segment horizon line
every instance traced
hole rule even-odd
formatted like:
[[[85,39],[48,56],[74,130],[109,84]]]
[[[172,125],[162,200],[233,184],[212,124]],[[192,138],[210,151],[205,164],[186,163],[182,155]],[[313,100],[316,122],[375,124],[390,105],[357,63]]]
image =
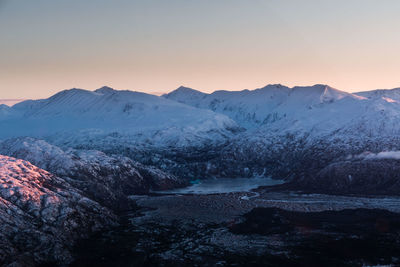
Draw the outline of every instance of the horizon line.
[[[91,89],[87,89],[83,88],[73,87],[66,89],[62,89],[53,94],[49,95],[48,97],[28,98],[0,98],[0,105],[4,104],[8,105],[2,102],[17,102],[11,105],[11,106],[24,101],[29,100],[36,100],[45,99],[50,97],[60,92],[75,89],[88,91],[93,92],[100,89],[104,88],[108,88],[112,89],[116,91],[127,91],[143,93],[157,96],[161,97],[162,95],[170,93],[175,91],[181,88],[185,88],[200,92],[206,94],[211,94],[222,91],[230,92],[253,91],[263,89],[269,86],[280,86],[285,87],[291,89],[298,87],[312,87],[320,85],[323,86],[327,86],[333,89],[337,90],[351,94],[355,94],[372,91],[383,90],[391,90],[400,89],[400,87],[386,88],[381,88],[351,92],[333,87],[328,84],[321,83],[317,83],[312,85],[296,85],[291,87],[280,83],[271,83],[261,87],[250,89],[246,88],[237,90],[227,90],[223,89],[219,90],[218,89],[211,92],[207,92],[187,86],[183,85],[169,91],[152,91],[148,92],[140,91],[132,89],[117,89],[107,85],[102,86],[98,88]]]

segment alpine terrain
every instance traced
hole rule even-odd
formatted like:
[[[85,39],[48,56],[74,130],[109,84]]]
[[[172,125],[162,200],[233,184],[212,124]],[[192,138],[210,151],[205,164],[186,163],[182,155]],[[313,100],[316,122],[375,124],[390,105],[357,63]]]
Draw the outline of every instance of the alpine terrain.
[[[400,263],[394,256],[400,249],[395,241],[397,237],[400,187],[400,89],[348,93],[323,85],[289,87],[277,84],[253,90],[202,92],[184,86],[162,96],[105,87],[92,91],[77,89],[64,90],[46,99],[24,101],[11,106],[0,105],[0,196],[1,227],[0,264],[12,266],[37,266],[43,264],[81,266],[109,266],[184,265],[198,266],[205,261],[213,265],[229,265],[249,263],[268,265],[296,265],[298,258],[308,265],[326,266]],[[339,251],[337,258],[330,258],[329,247]],[[350,254],[341,249],[348,246]],[[347,233],[359,233],[351,238]]]

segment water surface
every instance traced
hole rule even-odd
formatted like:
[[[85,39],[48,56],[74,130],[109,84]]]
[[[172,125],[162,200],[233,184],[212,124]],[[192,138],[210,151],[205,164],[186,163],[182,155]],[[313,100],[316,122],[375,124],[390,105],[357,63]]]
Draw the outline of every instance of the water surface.
[[[194,184],[190,186],[183,188],[176,189],[164,191],[157,191],[157,193],[172,194],[215,194],[220,193],[243,192],[247,192],[257,188],[261,186],[268,186],[277,185],[285,182],[282,180],[278,180],[270,178],[221,178],[219,179],[215,179],[199,180]]]

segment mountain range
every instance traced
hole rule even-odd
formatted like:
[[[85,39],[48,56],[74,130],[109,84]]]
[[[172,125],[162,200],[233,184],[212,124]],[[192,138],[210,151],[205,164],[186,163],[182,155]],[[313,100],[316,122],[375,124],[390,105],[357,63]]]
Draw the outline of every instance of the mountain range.
[[[379,134],[398,134],[397,118],[399,111],[398,93],[400,89],[372,91],[352,94],[335,89],[326,85],[316,85],[308,87],[295,87],[291,88],[281,85],[270,85],[256,90],[245,90],[236,92],[224,91],[217,91],[211,94],[202,93],[189,88],[181,87],[171,93],[164,95],[164,97],[199,108],[211,110],[226,115],[246,129],[256,129],[285,132],[300,132],[321,135],[334,132],[346,132],[351,133],[354,128],[362,127],[367,132]]]
[[[27,136],[46,137],[62,135],[71,137],[71,133],[84,136],[108,134],[117,132],[118,134],[132,136],[139,142],[149,142],[159,144],[164,143],[185,144],[190,141],[218,140],[235,130],[236,124],[226,116],[205,110],[199,112],[198,109],[156,96],[143,93],[128,91],[117,91],[107,87],[92,91],[74,89],[62,91],[47,99],[41,100],[30,100],[19,103],[9,108],[3,106],[0,112],[0,123],[1,127],[0,138],[20,136]]]
[[[182,86],[162,97],[128,90],[121,91],[106,87],[92,91],[77,89],[64,90],[47,99],[24,101],[11,107],[0,106],[0,138],[4,140],[28,136],[45,141],[64,150],[72,149],[101,151],[109,155],[118,155],[127,157],[146,166],[152,166],[184,180],[211,177],[242,177],[269,176],[286,179],[300,187],[314,187],[316,177],[332,164],[338,164],[360,154],[400,150],[400,89],[378,90],[356,93],[349,93],[335,89],[327,85],[301,86],[292,87],[276,84],[253,90],[233,91],[219,91],[209,94]],[[388,159],[370,158],[368,162]],[[368,179],[370,184],[374,179]],[[4,154],[11,154],[6,150]]]

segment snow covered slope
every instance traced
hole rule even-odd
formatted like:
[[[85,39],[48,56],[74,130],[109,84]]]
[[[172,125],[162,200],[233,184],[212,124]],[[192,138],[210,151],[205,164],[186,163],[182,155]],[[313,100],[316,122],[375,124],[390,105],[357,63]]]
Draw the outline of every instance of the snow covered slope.
[[[196,94],[191,90],[180,88],[164,97],[202,108],[208,109],[227,115],[248,130],[233,137],[227,146],[220,149],[220,155],[209,161],[207,167],[208,175],[231,177],[271,176],[298,180],[299,184],[303,184],[326,166],[339,159],[345,161],[347,156],[368,151],[376,153],[391,150],[400,150],[400,89],[386,90],[378,90],[353,94],[340,91],[324,85],[316,85],[308,87],[295,87],[291,88],[280,85],[269,85],[260,89],[235,92],[223,91],[217,91],[211,94]],[[364,185],[372,186],[373,177],[365,177],[369,182]]]
[[[224,91],[217,91],[211,94],[198,94],[186,88],[179,88],[163,97],[198,107],[209,109],[229,116],[242,126],[255,131],[274,132],[278,134],[309,134],[315,136],[321,136],[333,134],[356,135],[400,135],[400,90],[378,90],[354,94],[344,92],[325,85],[316,85],[308,87],[296,87],[290,88],[280,85],[269,85],[260,89],[234,92]]]
[[[395,88],[393,89],[380,89],[369,91],[360,92],[356,93],[357,95],[365,97],[369,99],[377,99],[381,98],[386,100],[388,102],[395,102],[393,101],[399,102],[400,100],[400,88]]]
[[[314,109],[331,112],[336,103],[341,102],[346,102],[348,106],[354,102],[363,100],[363,97],[337,90],[326,85],[316,85],[308,87],[297,87],[289,88],[280,84],[276,85],[269,85],[263,88],[254,90],[232,91],[217,91],[211,94],[204,94],[191,89],[181,87],[163,97],[197,107],[208,109],[228,116],[233,119],[242,126],[248,128],[255,128],[264,125],[269,124],[282,119],[299,120],[310,119],[310,110]]]
[[[197,107],[200,103],[202,99],[208,96],[208,94],[187,87],[181,86],[180,87],[173,91],[167,94],[163,95],[165,98],[169,98],[181,103],[189,104],[189,105]]]
[[[226,116],[206,110],[201,110],[160,97],[143,93],[128,91],[119,91],[104,87],[92,92],[80,89],[65,90],[47,99],[33,101],[29,100],[15,105],[7,110],[8,114],[0,112],[0,138],[4,138],[20,136],[52,136],[63,133],[70,137],[70,133],[86,136],[92,134],[97,135],[113,133],[129,136],[134,136],[138,142],[147,142],[161,144],[174,143],[180,145],[205,141],[210,139],[221,140],[232,134],[238,126]]]

